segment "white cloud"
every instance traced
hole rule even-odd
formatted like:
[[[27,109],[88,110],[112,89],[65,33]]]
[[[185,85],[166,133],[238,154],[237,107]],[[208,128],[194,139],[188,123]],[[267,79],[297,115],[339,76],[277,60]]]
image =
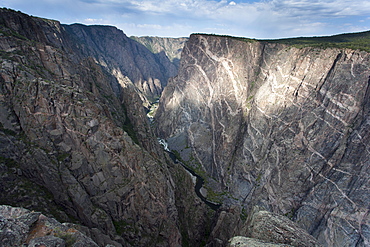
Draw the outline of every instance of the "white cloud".
[[[83,21],[87,24],[93,24],[105,22],[104,21],[103,19],[98,19],[88,18]]]
[[[191,26],[176,24],[163,25],[151,24],[146,24],[126,23],[120,23],[116,25],[119,29],[123,30],[127,35],[132,36],[130,35],[139,36],[150,36],[173,37],[186,37],[190,35],[193,31],[192,30],[193,27]]]
[[[137,35],[147,31],[147,35],[162,35],[162,31],[166,31],[168,36],[186,36],[193,32],[206,32],[211,29],[215,33],[260,38],[269,38],[299,36],[331,34],[350,30],[344,23],[350,23],[354,26],[358,25],[360,20],[364,20],[361,24],[362,28],[370,28],[370,1],[366,0],[260,0],[253,1],[207,0],[164,0],[160,1],[154,0],[66,0],[62,1],[52,0],[34,0],[31,5],[30,0],[4,0],[4,7],[12,7],[33,15],[57,19],[64,23],[81,22],[87,24],[111,24],[117,26],[129,35]]]

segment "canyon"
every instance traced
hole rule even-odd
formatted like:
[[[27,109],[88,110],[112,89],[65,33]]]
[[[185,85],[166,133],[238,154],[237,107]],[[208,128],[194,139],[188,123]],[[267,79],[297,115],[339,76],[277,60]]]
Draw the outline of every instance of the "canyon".
[[[70,246],[152,246],[368,246],[370,241],[369,194],[369,109],[370,57],[368,51],[335,46],[293,45],[287,42],[263,41],[225,36],[193,34],[188,38],[128,37],[118,28],[107,26],[64,25],[57,21],[40,18],[3,8],[0,12],[0,184],[1,188],[0,207],[0,241],[7,246],[26,244],[31,247],[45,240]],[[195,191],[196,179],[189,170],[205,181],[200,191],[206,200],[219,206],[210,208]],[[146,115],[151,105],[159,99],[158,108],[151,123]],[[157,142],[159,138],[168,145],[169,153]],[[359,37],[367,37],[369,33],[360,33]]]

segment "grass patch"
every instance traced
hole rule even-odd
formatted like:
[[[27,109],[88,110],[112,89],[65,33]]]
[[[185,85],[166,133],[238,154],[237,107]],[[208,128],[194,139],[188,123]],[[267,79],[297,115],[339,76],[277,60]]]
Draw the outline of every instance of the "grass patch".
[[[63,239],[65,242],[65,246],[67,247],[71,247],[76,243],[77,239],[77,237],[70,233],[62,231],[58,229],[57,228],[53,236]]]
[[[58,161],[62,162],[63,161],[68,157],[69,157],[70,154],[68,153],[60,153],[62,154],[58,154],[57,159]]]
[[[29,41],[27,40],[29,39],[24,36],[14,31],[10,30],[6,31],[0,30],[0,33],[4,35],[5,36],[18,38],[19,39]]]
[[[248,216],[248,215],[245,208],[242,208],[242,210],[240,214],[240,219],[244,222],[247,220]]]
[[[126,116],[126,121],[124,123],[122,127],[125,132],[129,135],[134,142],[140,146],[140,144],[135,131],[134,132],[134,128],[129,118],[127,117]]]
[[[14,131],[6,128],[5,129],[2,123],[0,123],[0,132],[1,130],[4,134],[8,135],[15,136],[18,134]]]
[[[314,37],[302,37],[285,39],[269,40],[259,40],[262,41],[272,43],[278,43],[290,45],[298,48],[309,47],[315,47],[324,49],[329,48],[338,48],[340,49],[347,48],[355,50],[360,50],[370,52],[370,31],[365,31],[367,32],[352,33],[336,35],[332,36]]]
[[[134,129],[134,127],[129,117],[128,116],[127,109],[124,104],[122,104],[122,108],[124,112],[125,117],[125,121],[123,123],[122,128],[131,138],[134,142],[140,146],[140,143],[136,133]]]
[[[236,37],[225,35],[208,34],[200,33],[194,33],[194,35],[212,36],[221,37],[225,37],[234,39],[246,42],[257,42],[276,43],[290,45],[297,48],[314,47],[322,49],[331,48],[336,48],[343,49],[345,48],[370,52],[370,31],[365,31],[367,32],[349,33],[330,36],[314,37],[302,37],[282,39],[268,39],[260,40],[241,37]]]
[[[10,158],[7,158],[0,156],[0,163],[4,163],[7,167],[12,168],[19,168],[19,164],[14,160]]]
[[[138,233],[138,231],[133,224],[126,222],[128,221],[122,220],[118,220],[120,221],[113,221],[113,224],[116,230],[116,233],[120,236],[121,236],[126,232],[131,232]]]

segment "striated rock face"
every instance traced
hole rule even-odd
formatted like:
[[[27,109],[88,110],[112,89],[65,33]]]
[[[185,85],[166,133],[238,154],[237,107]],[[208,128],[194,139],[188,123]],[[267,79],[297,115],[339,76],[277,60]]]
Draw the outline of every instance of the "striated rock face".
[[[156,117],[158,136],[167,139],[171,149],[178,151],[185,161],[196,169],[205,171],[209,189],[218,194],[225,205],[240,204],[249,215],[254,204],[269,211],[288,216],[325,246],[368,246],[370,241],[369,194],[369,164],[368,140],[370,136],[368,131],[369,113],[369,94],[370,56],[366,52],[343,49],[297,48],[280,44],[253,41],[249,42],[231,38],[205,35],[192,35],[184,48],[178,76],[173,79],[163,92]]]
[[[121,31],[111,28],[72,26],[66,27],[55,21],[31,17],[22,13],[0,8],[0,64],[0,183],[10,196],[0,192],[0,202],[12,205],[23,205],[33,210],[38,205],[51,215],[55,212],[64,220],[77,221],[87,227],[91,237],[101,246],[113,243],[117,246],[179,246],[191,236],[194,242],[200,242],[206,234],[204,223],[209,216],[206,207],[196,198],[193,190],[187,191],[187,200],[177,190],[192,187],[192,182],[184,170],[167,159],[152,132],[139,96],[128,77],[111,74],[110,66],[104,67],[94,54],[88,54],[99,47],[103,48],[104,44],[89,47],[86,43],[78,43],[71,34],[71,28],[76,34],[90,31],[96,35],[100,32],[115,36],[120,44],[119,35],[124,36]],[[175,171],[179,170],[179,178],[172,178],[168,166]],[[43,243],[60,240],[45,238]],[[191,214],[196,209],[198,214]],[[179,181],[184,183],[180,188]],[[139,57],[141,52],[134,54]],[[201,215],[199,219],[192,218]]]
[[[179,38],[173,38],[153,37],[147,36],[139,37],[131,36],[130,38],[139,42],[149,49],[152,53],[157,54],[161,56],[160,54],[166,54],[166,55],[174,65],[178,68],[180,62],[181,54],[182,51],[185,44],[188,40],[188,38],[187,37]]]

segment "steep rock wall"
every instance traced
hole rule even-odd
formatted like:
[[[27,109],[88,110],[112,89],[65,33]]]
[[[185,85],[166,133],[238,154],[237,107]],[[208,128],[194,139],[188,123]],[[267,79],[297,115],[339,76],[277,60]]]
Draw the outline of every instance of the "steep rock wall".
[[[104,26],[87,26],[79,24],[62,25],[71,37],[76,43],[75,51],[77,50],[87,57],[91,56],[108,71],[119,79],[120,77],[127,76],[143,96],[151,101],[159,97],[164,88],[167,84],[168,78],[175,76],[177,72],[177,68],[169,59],[165,53],[158,54],[154,54],[141,44],[129,38],[120,30],[114,27]],[[120,84],[126,84],[124,81]]]
[[[368,208],[369,203],[368,194],[369,173],[368,130],[370,57],[368,53],[346,49],[295,48],[280,44],[253,41],[247,42],[232,38],[203,35],[192,35],[184,48],[178,76],[173,79],[163,92],[156,118],[158,135],[168,140],[171,149],[176,150],[188,164],[199,170],[205,170],[209,188],[220,193],[221,200],[227,205],[236,204],[243,206],[249,212],[254,205],[259,205],[270,211],[289,216],[326,246],[367,246],[370,240]]]
[[[130,38],[139,42],[149,49],[152,53],[157,54],[159,55],[157,56],[162,56],[162,54],[166,54],[166,55],[174,65],[178,68],[180,61],[182,50],[185,44],[188,39],[187,37],[179,38],[170,38],[156,37],[144,36],[140,37],[132,36]]]
[[[204,227],[192,227],[204,223],[203,218],[191,220],[194,216],[188,212],[195,210],[202,216],[208,210],[196,197],[193,190],[188,191],[187,201],[178,192],[180,178],[173,179],[169,171],[168,164],[182,175],[185,188],[191,188],[192,183],[183,169],[167,159],[152,132],[140,99],[128,78],[120,78],[127,81],[123,86],[117,77],[113,76],[93,58],[76,51],[76,42],[59,22],[32,17],[22,13],[0,8],[0,48],[1,52],[0,89],[0,184],[4,185],[4,192],[10,192],[12,196],[1,193],[0,202],[16,206],[22,205],[33,211],[39,202],[44,202],[37,210],[53,215],[55,210],[60,218],[77,221],[95,231],[97,229],[110,237],[119,246],[179,246],[191,236],[195,243],[204,238]],[[102,246],[112,242],[97,239]],[[187,234],[183,233],[182,226],[187,226]],[[185,213],[179,216],[178,208],[182,209]],[[41,190],[36,193],[28,194],[34,190]]]

